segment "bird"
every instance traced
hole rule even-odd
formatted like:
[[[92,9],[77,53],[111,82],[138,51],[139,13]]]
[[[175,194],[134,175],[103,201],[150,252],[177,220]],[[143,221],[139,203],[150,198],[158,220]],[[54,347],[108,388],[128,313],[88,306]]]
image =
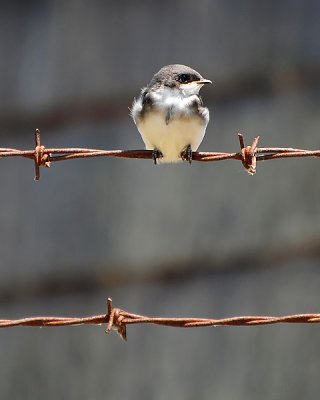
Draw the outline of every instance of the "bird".
[[[192,152],[197,150],[204,137],[209,120],[209,109],[203,105],[199,92],[203,85],[212,84],[211,80],[205,79],[196,71],[190,67],[179,64],[173,64],[162,67],[153,77],[148,85],[142,89],[139,97],[134,100],[130,112],[147,150],[152,150],[152,156],[154,164],[175,163],[185,160],[192,164]]]

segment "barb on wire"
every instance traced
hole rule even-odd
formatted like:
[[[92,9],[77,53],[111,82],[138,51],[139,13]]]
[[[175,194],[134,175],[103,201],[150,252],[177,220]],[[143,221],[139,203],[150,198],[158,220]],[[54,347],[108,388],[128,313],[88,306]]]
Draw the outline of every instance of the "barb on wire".
[[[35,135],[35,149],[31,150],[21,150],[10,148],[0,148],[0,157],[22,157],[34,160],[35,170],[35,179],[37,182],[40,178],[40,166],[50,167],[51,163],[55,162],[81,158],[102,157],[135,158],[133,159],[153,159],[153,152],[150,150],[107,150],[84,148],[47,148],[41,145],[40,134],[40,130],[36,128]],[[238,136],[240,144],[240,151],[231,153],[223,152],[192,152],[192,160],[204,162],[228,160],[229,159],[240,160],[247,172],[251,175],[255,175],[257,162],[261,161],[292,157],[320,157],[320,150],[307,150],[291,148],[258,148],[259,136],[254,139],[251,145],[245,146],[243,135],[239,133]]]
[[[231,317],[219,319],[197,318],[176,318],[154,317],[144,316],[128,312],[112,306],[112,300],[108,297],[107,304],[107,314],[98,315],[86,317],[54,317],[56,316],[33,317],[14,320],[0,320],[0,328],[6,328],[18,326],[45,327],[79,325],[89,324],[94,325],[107,324],[106,333],[110,333],[113,330],[117,331],[121,338],[126,341],[127,337],[126,329],[127,325],[140,324],[151,324],[181,328],[192,328],[216,326],[252,326],[283,323],[320,323],[320,314],[298,314],[283,316],[249,316]]]

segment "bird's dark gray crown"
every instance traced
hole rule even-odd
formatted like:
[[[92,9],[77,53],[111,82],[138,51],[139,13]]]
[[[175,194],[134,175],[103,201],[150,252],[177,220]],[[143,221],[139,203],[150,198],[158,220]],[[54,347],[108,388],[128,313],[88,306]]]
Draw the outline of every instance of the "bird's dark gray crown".
[[[161,86],[166,86],[171,88],[178,87],[182,84],[184,84],[195,81],[198,81],[204,78],[199,73],[191,68],[187,66],[178,64],[174,64],[172,65],[164,66],[154,75],[147,88],[153,88],[155,89]]]

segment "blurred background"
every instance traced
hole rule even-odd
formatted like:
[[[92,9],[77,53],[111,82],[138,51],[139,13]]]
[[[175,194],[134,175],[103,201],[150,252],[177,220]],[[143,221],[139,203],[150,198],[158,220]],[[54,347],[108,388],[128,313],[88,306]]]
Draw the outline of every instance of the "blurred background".
[[[239,162],[197,163],[154,167],[151,160],[94,159],[76,160],[53,164],[51,169],[43,169],[41,182],[33,182],[33,163],[27,159],[0,159],[1,200],[0,215],[0,318],[16,318],[35,315],[84,316],[106,312],[105,299],[112,296],[114,305],[135,313],[160,316],[221,317],[247,315],[278,315],[319,312],[320,206],[319,202],[320,182],[319,161],[315,159],[276,160],[258,164],[257,175],[250,177]],[[202,90],[202,95],[211,112],[211,120],[200,151],[239,151],[237,132],[244,133],[247,143],[260,134],[260,146],[320,149],[320,4],[317,0],[243,1],[229,0],[97,1],[8,1],[2,0],[0,16],[0,146],[27,149],[34,147],[34,129],[41,128],[43,146],[49,147],[85,147],[109,149],[140,149],[143,143],[130,117],[128,108],[141,89],[163,65],[174,63],[190,65],[215,84]],[[0,330],[0,399],[194,399],[314,399],[319,397],[319,327],[315,325],[282,325],[255,327],[220,327],[188,330],[141,325],[128,327],[128,344],[123,343],[115,333],[107,337],[103,327],[33,328],[15,328]]]

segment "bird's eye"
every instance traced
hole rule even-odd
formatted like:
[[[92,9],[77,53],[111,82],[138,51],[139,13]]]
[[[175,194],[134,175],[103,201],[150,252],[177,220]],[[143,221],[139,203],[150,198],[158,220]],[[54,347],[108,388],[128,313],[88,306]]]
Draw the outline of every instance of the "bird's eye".
[[[177,80],[181,83],[186,83],[190,81],[190,76],[187,74],[180,74],[179,76],[178,74],[178,78]]]

